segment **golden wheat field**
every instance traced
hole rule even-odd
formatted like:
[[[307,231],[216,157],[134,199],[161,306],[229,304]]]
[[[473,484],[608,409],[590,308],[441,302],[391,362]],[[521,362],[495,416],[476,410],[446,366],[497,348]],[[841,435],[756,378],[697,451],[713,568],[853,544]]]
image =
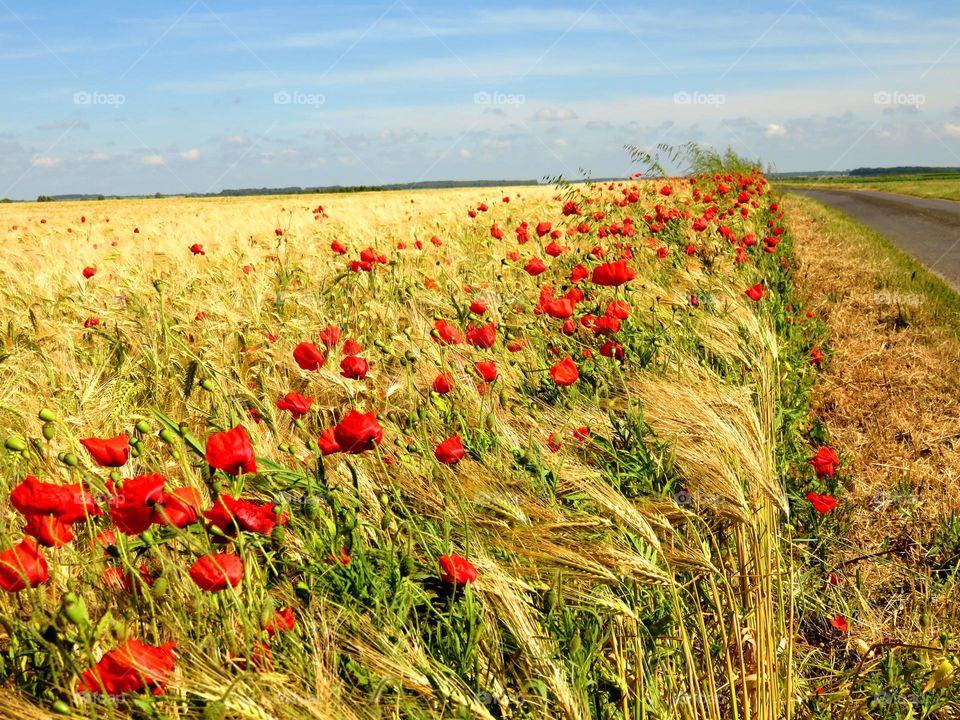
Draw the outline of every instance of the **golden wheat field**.
[[[825,331],[795,297],[788,222],[761,173],[556,186],[218,199],[131,200],[1,206],[0,430],[7,446],[0,461],[0,678],[0,713],[16,717],[273,718],[521,718],[811,718],[823,711],[824,677],[842,672],[846,604],[834,596],[795,592],[803,583],[823,584],[824,570],[803,543],[830,536],[840,462],[806,416]]]

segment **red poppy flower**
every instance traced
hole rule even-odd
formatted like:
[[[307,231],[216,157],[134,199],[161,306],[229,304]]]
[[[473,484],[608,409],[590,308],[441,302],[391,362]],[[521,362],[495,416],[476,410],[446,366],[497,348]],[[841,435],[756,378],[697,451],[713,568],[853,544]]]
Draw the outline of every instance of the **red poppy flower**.
[[[264,628],[271,638],[279,631],[290,631],[295,627],[296,623],[292,608],[287,607],[276,612],[274,616],[267,624]]]
[[[88,329],[99,326],[101,322],[99,318],[93,317],[89,317],[84,321],[83,326],[84,328]]]
[[[206,442],[205,457],[208,464],[212,467],[234,475],[241,473],[257,473],[256,461],[250,440],[244,428],[239,425],[229,430],[210,435]]]
[[[542,237],[550,233],[552,226],[550,222],[542,221],[536,226],[536,230],[538,237]]]
[[[97,464],[104,467],[121,467],[127,462],[129,454],[129,441],[126,435],[121,434],[112,438],[105,439],[97,438],[89,438],[81,439],[80,442],[88,451]]]
[[[301,369],[308,371],[315,371],[320,369],[323,365],[325,361],[325,357],[315,344],[307,342],[302,342],[294,348],[293,357]]]
[[[10,500],[13,507],[26,516],[33,515],[52,515],[62,522],[69,525],[82,521],[88,516],[97,516],[103,514],[91,495],[80,484],[62,485],[41,482],[34,476],[28,476],[10,492]]]
[[[362,345],[357,340],[350,338],[344,342],[343,351],[344,355],[358,355],[363,349]]]
[[[819,495],[810,491],[806,496],[806,498],[813,506],[818,513],[827,514],[837,506],[837,499],[829,495]]]
[[[605,357],[620,359],[624,357],[625,353],[623,347],[614,341],[610,340],[605,343],[600,349],[600,354]]]
[[[69,525],[52,515],[31,514],[26,516],[25,534],[35,538],[41,546],[57,548],[69,543],[74,537]]]
[[[590,434],[590,429],[586,426],[582,426],[573,430],[572,434],[575,439],[583,441],[587,439]]]
[[[629,318],[630,306],[627,302],[620,300],[607,304],[606,315],[609,317],[613,317],[622,320]]]
[[[810,462],[817,474],[819,478],[828,477],[833,478],[836,470],[840,463],[837,453],[832,448],[824,447],[819,449]]]
[[[543,303],[543,311],[552,317],[559,319],[564,319],[569,318],[573,315],[575,308],[574,302],[568,298],[559,298],[561,299],[551,300]]]
[[[830,625],[842,633],[848,633],[848,622],[843,614],[838,614],[830,620]]]
[[[308,413],[315,399],[295,393],[288,393],[280,400],[276,402],[277,409],[288,411],[294,420],[299,419]]]
[[[555,433],[552,433],[547,437],[546,444],[549,450],[554,453],[558,452],[562,448],[562,444],[557,440]]]
[[[340,364],[342,376],[349,379],[363,380],[366,376],[369,368],[368,360],[354,355],[350,355],[343,358]]]
[[[432,385],[433,391],[441,395],[446,394],[451,391],[454,385],[454,379],[451,373],[442,373],[437,375]]]
[[[20,543],[8,550],[0,552],[0,588],[8,592],[18,592],[28,587],[34,587],[47,581],[49,574],[48,565],[33,537],[25,537]]]
[[[340,329],[335,326],[329,326],[322,330],[319,335],[321,341],[327,349],[334,347],[339,341],[341,333]]]
[[[552,257],[557,257],[565,251],[564,247],[555,242],[550,242],[544,249],[545,253]]]
[[[498,374],[496,363],[495,361],[482,361],[475,364],[475,369],[485,382],[490,383],[494,382],[497,378]]]
[[[82,273],[84,278],[89,279],[93,277],[96,274],[97,270],[95,267],[89,266],[83,269]]]
[[[576,265],[571,272],[570,281],[574,283],[577,283],[585,279],[589,274],[588,268],[581,264]]]
[[[762,283],[758,283],[745,290],[744,294],[753,301],[757,302],[767,295],[767,290]]]
[[[115,488],[110,484],[112,492],[109,501],[111,518],[118,530],[130,535],[137,535],[149,528],[154,519],[154,506],[163,500],[165,479],[161,474],[148,474],[125,480],[121,488]]]
[[[534,276],[541,274],[547,270],[547,268],[543,261],[539,258],[535,257],[530,260],[524,265],[524,269],[529,275]]]
[[[180,487],[165,493],[161,502],[155,507],[153,522],[159,524],[166,524],[178,528],[183,528],[196,522],[200,514],[200,509],[203,504],[202,494],[197,489],[190,487]]]
[[[550,368],[549,372],[555,383],[560,386],[568,386],[576,382],[579,377],[578,369],[572,358],[568,355],[562,360]]]
[[[460,437],[456,435],[443,441],[435,448],[434,455],[439,462],[446,464],[455,464],[465,456],[465,452]]]
[[[496,329],[494,323],[490,323],[486,325],[469,329],[466,334],[466,339],[469,345],[482,349],[487,349],[493,346],[496,340]]]
[[[496,224],[492,224],[490,231],[490,235],[495,239],[500,240],[503,238],[503,232]]]
[[[824,358],[822,351],[817,347],[813,347],[810,352],[810,363],[817,366],[821,364]]]
[[[277,524],[285,525],[288,519],[286,515],[278,516],[275,510],[275,503],[269,502],[261,505],[242,499],[235,498],[229,495],[224,494],[219,496],[211,509],[203,512],[203,516],[208,520],[211,526],[216,527],[227,534],[233,534],[238,530],[258,533],[267,536]]]
[[[454,554],[441,556],[439,562],[441,568],[440,579],[447,583],[459,585],[464,585],[475,581],[478,575],[476,567],[470,562],[458,554]]]
[[[373,412],[361,413],[353,409],[334,427],[334,437],[342,452],[354,454],[370,450],[382,441],[383,431]]]
[[[605,286],[620,286],[636,277],[636,272],[628,266],[625,260],[619,260],[611,263],[604,264],[594,268],[592,275],[592,283]]]
[[[464,342],[464,337],[460,330],[445,320],[441,319],[436,321],[434,326],[434,330],[431,334],[438,343],[449,345],[455,345]]]
[[[347,253],[347,248],[337,240],[332,241],[330,246],[332,251],[340,255],[343,255]]]
[[[202,590],[210,592],[220,591],[230,587],[236,587],[242,580],[244,569],[243,563],[240,557],[231,553],[220,553],[215,555],[207,555],[200,558],[192,565],[189,571],[190,576],[198,587]]]
[[[470,312],[474,314],[481,315],[487,312],[487,307],[482,301],[476,300],[471,303],[469,307]]]
[[[317,442],[321,452],[324,456],[340,452],[340,447],[335,438],[335,427],[330,427],[323,431],[323,432],[319,437]]]
[[[131,638],[121,646],[105,654],[101,660],[92,668],[83,673],[76,691],[97,694],[115,695],[137,692],[147,688],[152,689],[155,693],[162,692],[166,679],[174,668],[176,659],[174,652],[176,644],[172,642],[157,646],[148,645]]]
[[[190,251],[195,255],[206,255],[202,245],[196,243],[190,246]]]

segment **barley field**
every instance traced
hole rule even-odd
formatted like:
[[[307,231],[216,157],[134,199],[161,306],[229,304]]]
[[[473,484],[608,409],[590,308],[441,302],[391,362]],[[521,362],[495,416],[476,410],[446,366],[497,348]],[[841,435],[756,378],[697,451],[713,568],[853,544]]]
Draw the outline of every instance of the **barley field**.
[[[159,718],[767,718],[819,716],[820,671],[843,647],[848,622],[834,597],[796,590],[826,580],[809,544],[835,517],[841,461],[809,416],[809,395],[823,359],[824,325],[797,298],[789,221],[761,173],[746,170],[695,176],[542,187],[215,199],[131,200],[0,205],[2,321],[0,355],[0,587],[0,712],[8,717]]]

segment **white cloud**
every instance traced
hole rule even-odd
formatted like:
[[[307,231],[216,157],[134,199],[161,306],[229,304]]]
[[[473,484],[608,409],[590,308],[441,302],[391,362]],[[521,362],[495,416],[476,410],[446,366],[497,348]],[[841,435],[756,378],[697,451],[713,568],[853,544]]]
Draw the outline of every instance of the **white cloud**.
[[[60,164],[61,160],[60,158],[45,156],[35,156],[30,163],[35,167],[44,168],[51,168],[56,167]]]
[[[767,138],[782,137],[787,137],[787,129],[782,125],[773,123],[768,124],[764,134]]]
[[[944,127],[945,131],[948,135],[956,137],[960,137],[960,124],[950,123],[946,123]]]
[[[562,138],[557,138],[553,140],[554,145],[561,147],[565,147],[569,145],[568,139]]]
[[[201,154],[199,148],[192,148],[178,153],[179,157],[186,160],[195,160],[199,158]]]
[[[244,146],[249,144],[249,139],[242,135],[232,135],[224,137],[224,142],[229,145]]]
[[[164,164],[164,160],[162,156],[157,154],[145,156],[142,161],[144,165],[151,166],[160,166]]]
[[[574,110],[562,107],[546,107],[536,112],[533,116],[533,120],[540,121],[564,121],[576,119],[578,116]]]
[[[464,159],[469,159],[473,156],[470,150],[465,148],[460,148],[458,151],[459,156]]]

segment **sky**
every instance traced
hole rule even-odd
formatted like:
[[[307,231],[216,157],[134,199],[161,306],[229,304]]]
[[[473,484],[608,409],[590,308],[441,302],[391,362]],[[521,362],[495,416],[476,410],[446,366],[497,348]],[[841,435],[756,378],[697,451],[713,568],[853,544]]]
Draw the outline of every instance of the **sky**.
[[[114,1],[0,0],[0,199],[75,193],[125,194],[215,192],[225,188],[379,184],[433,180],[623,177],[637,170],[624,146],[645,148],[693,141],[760,160],[780,172],[902,165],[960,165],[960,2],[796,0],[734,3],[585,0],[570,2],[471,3],[400,0],[366,3],[221,0]]]

